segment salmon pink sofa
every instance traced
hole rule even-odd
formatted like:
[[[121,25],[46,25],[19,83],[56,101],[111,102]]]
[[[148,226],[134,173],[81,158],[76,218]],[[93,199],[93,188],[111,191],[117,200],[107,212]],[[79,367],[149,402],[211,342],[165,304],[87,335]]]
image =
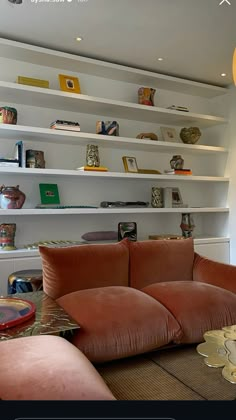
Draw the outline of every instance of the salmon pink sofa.
[[[61,248],[40,247],[43,269],[43,286],[46,293],[53,298],[80,324],[81,328],[74,333],[71,342],[83,352],[90,361],[98,363],[148,352],[167,345],[195,343],[202,342],[205,330],[220,329],[227,325],[236,324],[236,267],[212,261],[200,256],[194,252],[193,240],[189,238],[184,240],[174,240],[130,242],[126,239],[118,243],[109,244],[85,245]]]

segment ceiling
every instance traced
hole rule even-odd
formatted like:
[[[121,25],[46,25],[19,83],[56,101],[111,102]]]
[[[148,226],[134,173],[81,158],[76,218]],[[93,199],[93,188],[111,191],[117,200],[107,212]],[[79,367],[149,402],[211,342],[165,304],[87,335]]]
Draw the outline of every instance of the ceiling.
[[[232,83],[232,58],[234,49],[236,45],[236,0],[230,0],[231,6],[224,0],[223,4],[219,7],[220,0],[23,0],[23,4],[13,4],[6,0],[0,0],[0,33],[1,37],[89,57],[157,72],[222,86],[226,86]],[[75,36],[83,36],[83,42],[75,42]],[[220,73],[226,73],[227,77],[222,77]],[[158,57],[162,57],[164,61],[158,61]]]

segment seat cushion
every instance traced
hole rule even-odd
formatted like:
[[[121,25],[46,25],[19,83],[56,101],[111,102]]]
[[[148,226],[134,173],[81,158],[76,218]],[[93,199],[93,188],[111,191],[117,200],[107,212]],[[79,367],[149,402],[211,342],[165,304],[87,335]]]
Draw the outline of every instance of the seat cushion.
[[[184,280],[188,281],[192,280],[193,276],[194,246],[192,238],[182,240],[160,240],[137,242],[129,242],[130,256],[130,286],[135,288],[140,289],[153,283]]]
[[[236,295],[230,291],[208,284],[193,282],[177,281],[179,282],[167,282],[149,285],[141,290],[153,297],[163,304],[173,315],[176,319],[181,327],[183,334],[174,342],[179,343],[195,343],[203,341],[203,334],[209,330],[220,329],[225,326],[236,324]]]
[[[113,285],[128,286],[129,252],[127,242],[129,241],[125,240],[121,242],[113,244],[93,244],[59,248],[52,248],[44,246],[39,247],[41,258],[42,256],[43,278],[43,287],[45,292],[51,297],[55,299],[63,295],[79,290]]]
[[[80,325],[82,328],[75,332],[72,339],[72,343],[78,347],[92,362],[103,362],[124,357],[135,355],[158,348],[178,338],[181,330],[174,318],[164,306],[151,297],[140,291],[126,287],[109,287],[86,290],[75,292],[57,299],[57,301]]]
[[[23,337],[0,342],[0,363],[1,367],[0,384],[0,399],[5,400],[111,400],[115,399],[103,380],[93,366],[88,360],[78,349],[63,338],[56,336],[41,335],[40,336]]]

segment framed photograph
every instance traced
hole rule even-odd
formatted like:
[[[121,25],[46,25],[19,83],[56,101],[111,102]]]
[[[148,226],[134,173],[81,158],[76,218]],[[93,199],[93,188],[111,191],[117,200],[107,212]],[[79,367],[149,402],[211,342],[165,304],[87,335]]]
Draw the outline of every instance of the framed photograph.
[[[59,74],[58,76],[59,78],[60,88],[61,90],[76,93],[81,93],[79,79],[76,77],[75,77],[68,75]]]
[[[177,135],[177,131],[173,128],[169,127],[160,127],[162,135],[164,141],[171,142],[178,142],[179,140]]]
[[[172,207],[179,206],[183,205],[183,202],[181,194],[179,188],[172,188]]]
[[[60,204],[60,201],[58,188],[57,184],[39,184],[40,194],[41,200],[41,204]]]
[[[136,163],[136,158],[134,157],[123,156],[122,158],[124,166],[125,172],[136,173],[138,173],[139,172],[137,162]]]
[[[120,222],[118,225],[118,241],[121,241],[122,239],[127,238],[131,241],[137,241],[137,224],[134,222]]]

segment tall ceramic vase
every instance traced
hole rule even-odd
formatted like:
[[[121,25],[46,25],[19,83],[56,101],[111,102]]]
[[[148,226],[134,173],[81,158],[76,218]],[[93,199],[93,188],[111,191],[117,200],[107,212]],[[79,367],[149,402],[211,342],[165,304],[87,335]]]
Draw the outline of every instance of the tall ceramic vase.
[[[182,217],[180,227],[182,231],[182,235],[185,239],[186,238],[192,237],[192,233],[195,227],[193,218],[191,214],[189,213],[182,213]]]
[[[156,90],[156,89],[145,87],[140,87],[138,91],[138,103],[144,105],[154,106],[154,97]]]

